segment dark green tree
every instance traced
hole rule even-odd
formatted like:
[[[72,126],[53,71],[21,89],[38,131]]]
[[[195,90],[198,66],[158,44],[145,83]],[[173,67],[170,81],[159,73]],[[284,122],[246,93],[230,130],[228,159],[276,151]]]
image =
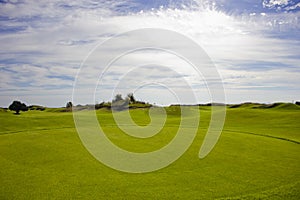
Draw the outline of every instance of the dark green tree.
[[[129,99],[129,103],[135,103],[136,101],[135,96],[134,98],[133,93],[129,93],[128,95],[127,93],[127,98]]]
[[[13,101],[13,103],[9,106],[9,110],[15,111],[15,114],[19,114],[20,111],[28,111],[28,107],[23,103],[22,103],[19,101]]]
[[[69,102],[66,104],[66,108],[72,108],[73,106],[72,102]]]
[[[117,94],[113,100],[113,102],[117,102],[123,100],[125,99],[123,99],[121,94]]]

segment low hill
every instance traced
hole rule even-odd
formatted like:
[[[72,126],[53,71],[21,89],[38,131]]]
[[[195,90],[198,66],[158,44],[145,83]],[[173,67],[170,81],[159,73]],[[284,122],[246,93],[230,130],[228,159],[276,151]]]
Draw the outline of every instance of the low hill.
[[[44,106],[36,105],[31,105],[27,107],[29,108],[27,109],[32,110],[37,110],[44,111],[46,108]]]
[[[270,104],[266,104],[254,103],[248,102],[246,103],[230,105],[229,108],[242,108],[259,109],[274,109],[291,110],[296,110],[300,109],[300,106],[299,106],[295,104],[289,103],[285,103],[279,102]]]
[[[296,105],[297,104],[287,103],[282,103],[278,102],[278,103],[269,104],[259,107],[261,108],[265,108],[269,109],[267,108],[280,109],[285,109],[289,110],[300,109],[300,106]]]
[[[230,105],[229,104],[229,108],[255,108],[260,107],[266,105],[266,104],[255,103],[249,102],[245,102],[245,103]]]

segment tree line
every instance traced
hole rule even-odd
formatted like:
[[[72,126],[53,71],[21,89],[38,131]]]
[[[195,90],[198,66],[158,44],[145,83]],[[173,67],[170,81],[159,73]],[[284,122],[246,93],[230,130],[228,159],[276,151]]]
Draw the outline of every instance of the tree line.
[[[74,109],[78,110],[85,109],[90,109],[95,108],[93,109],[107,108],[115,110],[123,110],[129,108],[133,108],[137,105],[133,105],[136,104],[143,105],[143,107],[151,107],[151,104],[146,103],[142,101],[137,101],[133,94],[134,93],[129,93],[124,99],[121,94],[116,94],[114,98],[113,98],[111,102],[106,102],[98,103],[94,105],[84,105],[86,106],[78,105],[74,106],[72,102],[70,101],[66,103],[65,110],[63,111],[71,111]],[[35,105],[28,106],[20,101],[15,100],[12,103],[8,108],[9,110],[14,111],[15,111],[15,114],[20,114],[21,111],[26,112],[24,111],[33,110],[41,110],[41,111],[45,110],[45,107],[39,106],[33,106]]]

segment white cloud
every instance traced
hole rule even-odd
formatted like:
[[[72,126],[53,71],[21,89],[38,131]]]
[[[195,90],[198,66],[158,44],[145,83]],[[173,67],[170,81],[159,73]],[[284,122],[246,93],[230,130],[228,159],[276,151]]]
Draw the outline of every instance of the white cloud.
[[[6,31],[0,31],[0,63],[3,69],[10,69],[0,74],[2,96],[7,96],[0,103],[3,107],[13,100],[8,97],[21,93],[25,96],[32,96],[47,95],[44,89],[55,91],[60,94],[62,100],[65,92],[65,100],[70,99],[70,89],[73,83],[70,77],[75,77],[76,72],[84,58],[98,43],[120,33],[141,28],[161,28],[176,31],[189,37],[202,46],[217,65],[226,84],[227,93],[236,88],[245,91],[252,87],[251,92],[244,94],[250,97],[259,92],[264,88],[277,87],[279,91],[281,87],[297,89],[299,72],[300,52],[298,31],[300,27],[299,18],[299,13],[268,13],[264,16],[258,14],[234,16],[221,11],[203,6],[200,1],[191,8],[181,9],[165,8],[145,10],[141,12],[124,12],[134,6],[133,1],[87,1],[71,1],[62,3],[61,1],[23,1],[23,3],[14,3],[2,4],[0,9],[1,15],[8,18],[0,22]],[[155,63],[167,65],[181,70],[182,74],[187,76],[194,85],[200,84],[197,78],[193,77],[184,64],[170,56],[161,54],[157,55],[149,55],[141,52],[120,62],[117,66],[130,66],[133,60],[142,64],[150,63],[149,58],[155,59]],[[272,0],[263,2],[266,7],[278,5],[287,5],[288,0]],[[117,79],[122,69],[117,67],[116,71],[106,78],[113,80]],[[293,98],[299,98],[299,92],[293,92]],[[226,97],[232,101],[236,101],[236,94],[231,98]],[[278,94],[285,97],[284,88]],[[88,86],[93,85],[88,78],[86,82]],[[174,77],[173,86],[179,87]],[[97,73],[96,69],[85,73]],[[266,97],[261,96],[261,101],[266,101]],[[107,51],[108,56],[113,48]],[[44,104],[47,98],[40,102]],[[268,77],[261,77],[264,73]],[[257,92],[255,88],[261,88]],[[256,85],[251,84],[254,80]]]
[[[264,0],[263,2],[263,6],[268,7],[283,6],[288,5],[290,1],[291,0]]]

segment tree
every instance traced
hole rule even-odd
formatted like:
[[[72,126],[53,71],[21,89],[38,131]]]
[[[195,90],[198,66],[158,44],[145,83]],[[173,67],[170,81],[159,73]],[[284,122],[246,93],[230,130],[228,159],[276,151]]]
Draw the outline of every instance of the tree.
[[[66,108],[72,108],[73,106],[72,102],[69,102],[66,104]]]
[[[130,103],[135,103],[136,101],[134,95],[133,97],[133,93],[129,93],[128,95],[127,93],[127,96],[129,100]]]
[[[14,114],[19,114],[20,111],[28,111],[28,107],[23,103],[22,103],[19,101],[13,101],[13,103],[9,106],[9,110],[15,111],[16,113]]]
[[[112,99],[111,109],[114,110],[121,111],[119,110],[124,110],[128,108],[129,100],[130,99],[126,97],[124,100],[121,94],[117,94],[113,100]]]
[[[113,102],[117,102],[123,100],[122,95],[121,94],[117,94],[113,100]]]

